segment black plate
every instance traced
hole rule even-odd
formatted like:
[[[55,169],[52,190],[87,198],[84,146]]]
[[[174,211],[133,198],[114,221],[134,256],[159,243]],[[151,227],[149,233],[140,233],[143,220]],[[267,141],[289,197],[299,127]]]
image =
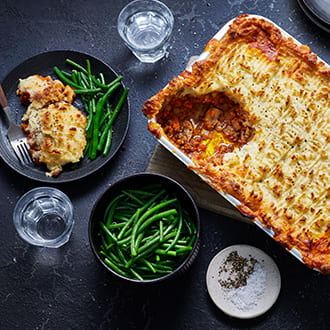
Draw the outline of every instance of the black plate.
[[[329,33],[330,33],[330,0],[297,0],[300,6],[306,15],[318,26]]]
[[[330,24],[330,1],[328,0],[303,0],[306,6],[321,20],[326,24]]]
[[[129,103],[127,98],[117,117],[113,126],[113,136],[110,150],[107,156],[98,155],[95,160],[90,160],[87,156],[82,159],[77,166],[73,167],[73,164],[68,164],[63,167],[63,170],[58,177],[49,177],[44,174],[47,170],[45,165],[38,166],[34,164],[28,165],[22,165],[16,157],[7,138],[7,134],[8,124],[3,113],[1,113],[0,120],[0,157],[13,169],[19,173],[27,177],[38,181],[45,182],[58,183],[72,181],[86,176],[94,172],[107,163],[113,157],[120,147],[127,133],[129,122]],[[21,119],[27,108],[21,104],[19,98],[16,93],[19,79],[28,77],[33,74],[38,74],[44,76],[50,75],[53,79],[57,77],[53,72],[53,67],[56,66],[63,70],[69,71],[73,68],[64,63],[67,57],[84,66],[86,65],[86,59],[90,59],[92,71],[95,74],[102,72],[106,81],[110,81],[116,78],[117,74],[107,65],[101,61],[89,55],[73,51],[53,51],[34,56],[21,64],[8,74],[4,80],[2,85],[12,111],[13,117],[17,124],[21,124]],[[109,98],[113,108],[117,103],[124,89],[123,85]],[[73,103],[79,110],[84,108],[78,96]]]

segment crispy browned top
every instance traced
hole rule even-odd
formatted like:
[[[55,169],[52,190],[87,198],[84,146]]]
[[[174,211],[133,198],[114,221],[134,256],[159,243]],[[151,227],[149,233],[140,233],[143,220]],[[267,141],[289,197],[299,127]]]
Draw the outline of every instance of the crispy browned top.
[[[195,169],[208,178],[211,185],[220,192],[229,193],[240,201],[239,209],[248,216],[259,219],[262,224],[275,232],[274,238],[290,249],[296,248],[301,254],[305,263],[312,268],[316,268],[325,273],[330,273],[330,179],[329,175],[330,139],[330,106],[329,102],[330,80],[330,71],[307,46],[297,46],[292,39],[283,37],[280,31],[272,24],[265,20],[242,15],[236,18],[225,35],[220,41],[212,39],[205,48],[211,55],[206,59],[195,63],[191,72],[186,71],[169,82],[168,86],[144,103],[143,112],[150,119],[149,128],[157,137],[166,136],[158,114],[170,107],[174,111],[188,111],[185,107],[173,109],[171,103],[173,99],[186,99],[206,98],[213,93],[224,93],[241,107],[248,115],[247,122],[251,124],[254,133],[243,145],[238,145],[224,153],[215,148],[213,153],[201,159],[188,153],[195,165]]]

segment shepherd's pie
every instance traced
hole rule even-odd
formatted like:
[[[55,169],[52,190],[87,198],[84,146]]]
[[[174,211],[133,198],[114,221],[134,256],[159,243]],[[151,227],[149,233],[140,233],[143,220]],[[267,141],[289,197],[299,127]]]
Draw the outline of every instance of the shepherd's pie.
[[[86,145],[86,136],[85,129],[87,122],[85,115],[79,110],[71,104],[75,95],[74,90],[69,86],[64,86],[60,80],[53,80],[49,77],[43,77],[38,75],[34,75],[20,80],[18,88],[18,93],[23,104],[27,104],[31,102],[22,118],[23,123],[22,126],[27,135],[27,139],[30,146],[30,151],[34,160],[37,164],[41,163],[45,163],[50,172],[45,174],[52,176],[57,176],[62,170],[62,166],[70,162],[74,163],[79,161],[83,155],[83,151]]]
[[[330,69],[313,54],[308,46],[297,45],[291,38],[286,38],[270,21],[242,14],[234,20],[223,39],[211,39],[204,50],[210,53],[209,57],[194,64],[191,71],[187,70],[170,81],[167,86],[144,103],[143,112],[149,119],[149,130],[158,138],[164,136],[187,155],[194,163],[193,169],[209,182],[218,192],[230,194],[240,202],[239,211],[252,218],[257,218],[264,226],[273,230],[275,239],[289,249],[295,248],[301,253],[304,263],[325,273],[330,273],[330,168],[329,164],[330,150],[329,144],[330,138]]]

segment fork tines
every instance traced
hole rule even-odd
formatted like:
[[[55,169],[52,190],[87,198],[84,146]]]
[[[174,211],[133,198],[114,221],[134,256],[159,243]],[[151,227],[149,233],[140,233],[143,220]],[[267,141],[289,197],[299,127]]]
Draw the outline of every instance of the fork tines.
[[[16,154],[23,165],[26,164],[32,163],[32,157],[29,151],[29,148],[27,143],[25,140],[27,139],[20,139],[12,142],[14,142],[13,148],[14,147]]]

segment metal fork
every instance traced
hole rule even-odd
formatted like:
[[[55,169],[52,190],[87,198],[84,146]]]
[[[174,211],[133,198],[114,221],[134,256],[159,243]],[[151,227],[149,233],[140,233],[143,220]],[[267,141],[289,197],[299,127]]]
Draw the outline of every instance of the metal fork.
[[[8,139],[16,155],[19,160],[23,165],[32,163],[32,158],[29,151],[29,146],[27,142],[27,139],[21,127],[16,124],[13,120],[11,116],[11,111],[7,100],[1,85],[0,83],[0,103],[6,115],[9,122],[9,126],[7,134]]]

